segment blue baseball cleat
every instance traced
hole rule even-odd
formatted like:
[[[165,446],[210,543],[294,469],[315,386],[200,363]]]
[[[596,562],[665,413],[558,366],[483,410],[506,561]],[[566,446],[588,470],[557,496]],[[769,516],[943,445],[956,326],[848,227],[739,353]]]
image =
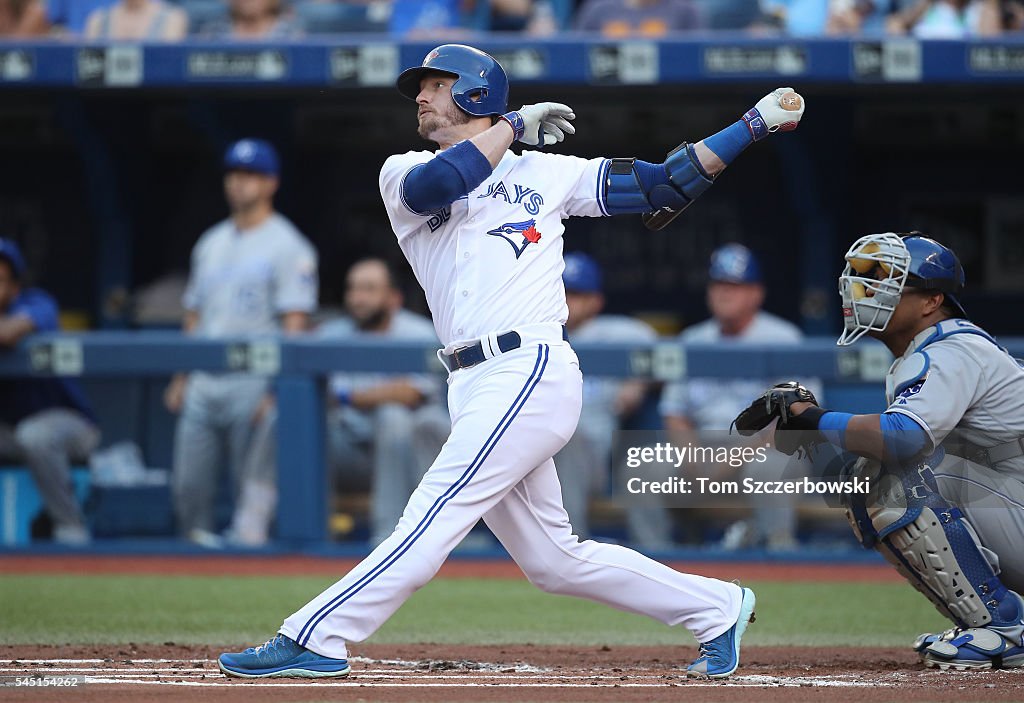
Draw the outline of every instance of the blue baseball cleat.
[[[741,639],[749,623],[755,620],[754,608],[756,601],[755,595],[750,588],[742,588],[742,598],[740,612],[736,622],[731,628],[711,641],[700,644],[698,657],[687,669],[687,676],[705,678],[725,678],[734,673],[739,664],[740,645]]]
[[[957,631],[956,636],[951,639],[938,639],[923,649],[923,660],[926,666],[943,670],[998,669],[1024,667],[1024,647],[1009,641],[1002,635],[990,628],[970,628]]]
[[[301,646],[283,634],[278,634],[262,645],[248,648],[244,652],[221,654],[218,660],[220,670],[227,676],[246,678],[259,678],[282,677],[305,678],[343,677],[349,675],[350,667],[346,659],[337,659],[321,656]]]

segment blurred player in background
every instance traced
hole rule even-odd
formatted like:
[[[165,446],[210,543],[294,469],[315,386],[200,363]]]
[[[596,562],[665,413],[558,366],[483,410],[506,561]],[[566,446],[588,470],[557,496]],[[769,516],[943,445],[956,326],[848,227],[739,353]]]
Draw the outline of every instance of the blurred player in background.
[[[729,243],[715,250],[711,256],[706,301],[712,318],[686,328],[679,337],[680,344],[757,345],[797,345],[803,337],[799,329],[790,322],[762,310],[765,294],[760,264],[749,248],[737,243]],[[705,441],[709,445],[721,445],[735,415],[749,403],[749,399],[775,380],[744,378],[689,378],[666,387],[659,407],[671,442],[677,446],[700,443],[700,432],[710,432]],[[753,523],[739,522],[730,527],[721,546],[728,549],[753,546],[764,546],[770,549],[787,549],[795,545],[795,512],[792,496],[751,496],[754,512]],[[779,478],[786,462],[781,455],[775,455],[780,461],[748,466],[760,474],[777,471],[779,475],[758,475],[759,479]],[[700,466],[693,469],[718,478],[730,478],[716,473],[720,468]],[[649,510],[665,509],[651,503]],[[668,521],[651,521],[657,526]]]
[[[73,545],[89,543],[90,534],[72,488],[70,465],[71,460],[84,461],[97,446],[100,436],[95,417],[78,385],[71,380],[59,378],[26,377],[22,378],[0,378],[0,455],[23,461],[29,466],[53,525],[53,537],[56,542]],[[26,263],[17,245],[11,239],[0,239],[0,347],[11,347],[35,332],[53,332],[59,330],[57,305],[53,298],[42,289],[25,287]]]
[[[190,275],[183,301],[186,311],[184,333],[207,338],[293,334],[304,332],[318,299],[317,253],[303,235],[273,208],[273,197],[278,187],[279,165],[277,153],[269,142],[243,138],[226,151],[224,187],[231,217],[204,232],[193,250]],[[253,453],[253,433],[270,404],[267,379],[242,373],[218,374],[196,372],[175,376],[165,394],[165,404],[171,412],[180,413],[174,443],[173,491],[179,531],[187,539],[209,546],[219,546],[219,537],[215,534],[214,501],[222,468],[228,458],[240,504],[264,505],[275,499],[274,484],[259,473],[266,470]]]
[[[329,386],[334,407],[329,413],[327,426],[328,456],[341,491],[355,485],[354,476],[369,477],[372,490],[371,513],[371,542],[375,545],[384,540],[394,529],[413,490],[438,453],[450,430],[441,378],[429,374],[407,375],[360,373],[336,373],[330,379]],[[403,298],[393,272],[384,260],[366,259],[353,265],[347,275],[345,305],[349,317],[324,323],[318,330],[318,337],[337,340],[364,339],[423,342],[426,347],[438,344],[431,320],[403,308]]]
[[[633,379],[626,380],[587,376],[583,385],[583,401],[580,419],[575,432],[569,442],[560,450],[555,459],[564,505],[577,535],[581,538],[589,537],[588,503],[591,493],[606,485],[611,467],[613,440],[623,421],[635,412],[643,402],[649,389],[649,382]],[[574,252],[564,255],[565,268],[563,275],[568,311],[567,329],[570,342],[642,343],[655,341],[658,335],[649,325],[627,316],[601,314],[605,301],[602,291],[602,272],[596,261],[584,253]]]

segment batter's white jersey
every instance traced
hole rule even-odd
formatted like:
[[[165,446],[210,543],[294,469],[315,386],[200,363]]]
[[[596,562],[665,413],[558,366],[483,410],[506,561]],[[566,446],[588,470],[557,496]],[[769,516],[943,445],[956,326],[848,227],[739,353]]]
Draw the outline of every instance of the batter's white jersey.
[[[664,390],[659,408],[661,415],[687,418],[700,430],[727,430],[740,410],[748,405],[751,398],[758,396],[779,379],[733,378],[690,378],[668,385]],[[763,344],[794,345],[802,341],[802,333],[794,324],[764,311],[757,313],[754,319],[741,334],[734,336],[723,336],[717,321],[710,319],[687,328],[679,336],[680,344],[711,343],[725,346],[738,345],[759,345]],[[808,384],[817,396],[818,391],[813,382]]]
[[[189,281],[183,298],[184,308],[198,313],[199,319],[195,334],[204,337],[276,333],[279,329],[279,315],[289,312],[311,312],[316,309],[318,296],[317,255],[314,248],[289,220],[275,212],[259,226],[240,233],[230,218],[208,229],[194,246]]]
[[[983,448],[993,446],[1024,436],[1024,368],[979,327],[963,318],[944,321],[919,333],[902,356],[893,363],[886,380],[887,412],[901,413],[913,419],[927,432],[933,446],[940,444],[955,428],[959,438]],[[999,469],[1024,472],[1024,456],[999,463]]]
[[[603,175],[609,160],[601,158],[588,160],[575,157],[530,151],[517,155],[508,150],[490,176],[480,186],[444,209],[428,215],[415,214],[405,203],[402,187],[409,170],[432,159],[437,152],[419,151],[392,156],[385,162],[380,175],[380,189],[394,233],[426,295],[439,339],[449,350],[493,332],[503,332],[531,323],[565,323],[568,314],[561,276],[564,266],[562,258],[563,219],[569,216],[606,216],[602,199]]]

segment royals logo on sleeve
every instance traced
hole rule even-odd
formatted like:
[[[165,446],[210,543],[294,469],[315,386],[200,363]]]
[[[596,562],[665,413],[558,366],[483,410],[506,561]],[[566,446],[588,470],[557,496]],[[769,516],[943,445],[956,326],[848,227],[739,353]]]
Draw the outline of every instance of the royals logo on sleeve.
[[[494,229],[488,231],[487,234],[503,238],[511,245],[518,260],[529,244],[539,242],[542,235],[535,227],[536,221],[532,218],[522,222],[506,223]]]
[[[920,392],[925,382],[925,378],[907,387],[896,396],[895,403],[897,405],[906,405],[907,400]]]

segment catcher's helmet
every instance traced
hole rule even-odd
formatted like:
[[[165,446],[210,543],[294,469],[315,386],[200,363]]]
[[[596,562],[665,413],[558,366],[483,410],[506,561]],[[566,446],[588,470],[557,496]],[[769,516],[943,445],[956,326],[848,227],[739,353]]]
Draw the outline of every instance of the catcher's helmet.
[[[927,290],[941,291],[945,294],[944,300],[962,317],[967,317],[966,312],[956,296],[963,290],[965,283],[965,275],[962,265],[953,251],[936,241],[916,233],[912,233],[902,240],[910,255],[910,261],[906,286]]]
[[[885,331],[905,288],[943,292],[946,303],[961,317],[967,317],[966,312],[956,296],[964,287],[965,276],[961,264],[951,249],[916,232],[901,236],[891,232],[864,236],[855,242],[845,256],[847,264],[839,280],[839,291],[843,300],[844,330],[838,341],[841,346],[851,344],[869,331]]]
[[[474,116],[491,116],[506,113],[509,87],[507,76],[502,67],[491,55],[472,47],[458,44],[445,44],[437,47],[427,54],[421,66],[410,68],[402,72],[395,83],[402,95],[415,100],[420,91],[420,82],[423,76],[430,72],[439,72],[459,78],[452,86],[452,96],[455,103],[462,111]]]

